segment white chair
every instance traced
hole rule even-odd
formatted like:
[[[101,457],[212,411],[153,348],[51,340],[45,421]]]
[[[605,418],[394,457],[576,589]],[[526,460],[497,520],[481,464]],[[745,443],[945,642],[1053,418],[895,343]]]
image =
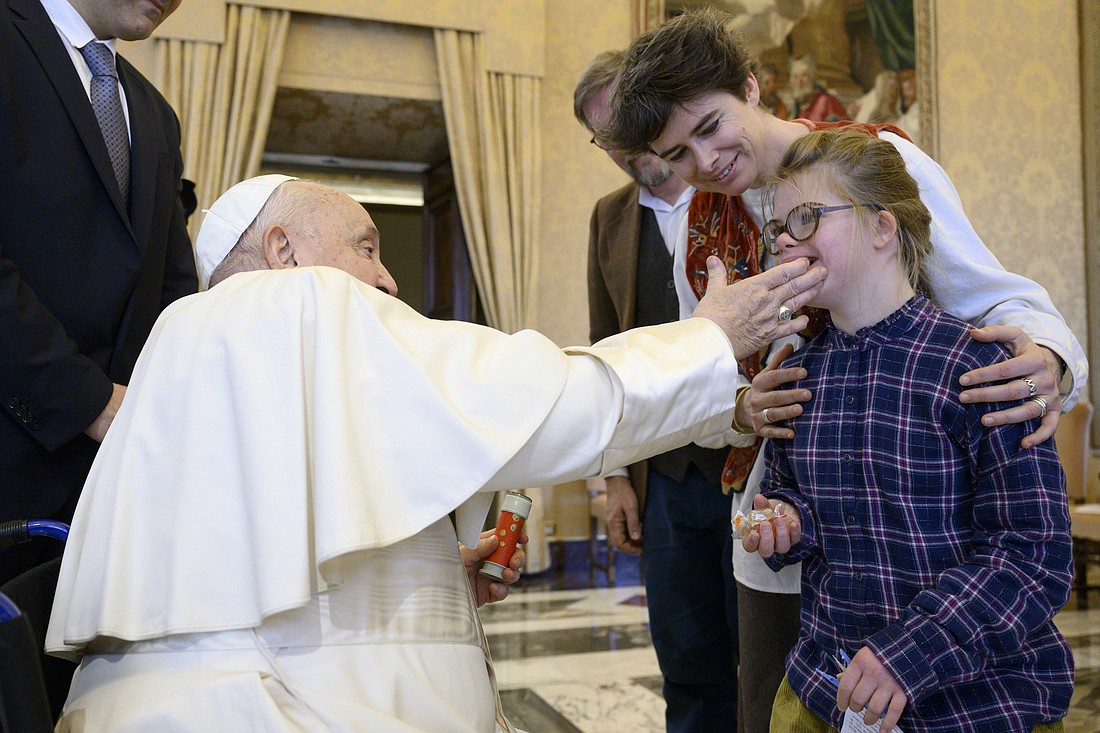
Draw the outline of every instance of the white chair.
[[[1078,609],[1086,609],[1088,605],[1088,590],[1098,588],[1087,584],[1087,570],[1090,563],[1100,563],[1100,503],[1090,503],[1088,495],[1089,435],[1093,408],[1088,402],[1081,402],[1071,411],[1062,415],[1055,436],[1058,453],[1066,475],[1067,491],[1070,507],[1071,530],[1075,573],[1074,584]]]

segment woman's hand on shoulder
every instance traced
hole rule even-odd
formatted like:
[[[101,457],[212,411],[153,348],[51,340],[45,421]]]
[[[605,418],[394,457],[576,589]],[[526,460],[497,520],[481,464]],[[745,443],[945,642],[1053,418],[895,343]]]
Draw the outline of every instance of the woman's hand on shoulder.
[[[960,376],[960,384],[965,387],[979,384],[960,393],[960,401],[966,404],[985,402],[1010,402],[1023,399],[1028,401],[1015,407],[986,414],[981,420],[988,427],[1018,423],[1040,418],[1039,429],[1022,439],[1021,448],[1028,448],[1041,443],[1053,436],[1060,419],[1062,404],[1059,388],[1063,368],[1060,358],[1049,349],[1037,344],[1019,328],[1010,326],[989,326],[971,331],[971,336],[978,341],[1003,343],[1010,351],[1013,357],[1003,362],[970,371]]]

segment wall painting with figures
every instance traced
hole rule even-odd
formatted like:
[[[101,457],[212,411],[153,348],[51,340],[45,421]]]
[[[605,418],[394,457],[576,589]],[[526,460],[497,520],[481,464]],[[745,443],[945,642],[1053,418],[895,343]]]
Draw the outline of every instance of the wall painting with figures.
[[[705,3],[694,0],[670,0],[665,10],[668,16],[710,5],[731,14],[762,63],[759,77],[763,104],[782,119],[806,118],[821,121],[844,119],[897,125],[930,153],[932,137],[928,109],[922,113],[921,97],[929,95],[929,74],[919,72],[918,48],[927,32],[922,26],[926,9],[911,0],[714,0]]]

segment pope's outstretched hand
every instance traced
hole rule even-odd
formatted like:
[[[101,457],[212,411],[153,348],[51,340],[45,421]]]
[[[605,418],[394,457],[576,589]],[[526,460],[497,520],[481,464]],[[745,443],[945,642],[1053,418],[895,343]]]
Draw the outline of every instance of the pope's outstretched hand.
[[[809,259],[801,258],[775,267],[761,274],[728,285],[726,268],[716,256],[707,258],[708,284],[706,292],[694,311],[693,316],[707,318],[719,325],[728,337],[737,359],[742,359],[781,338],[804,329],[808,324],[808,318],[804,314],[792,319],[789,314],[796,312],[816,294],[826,277],[826,269],[821,266],[810,267]]]

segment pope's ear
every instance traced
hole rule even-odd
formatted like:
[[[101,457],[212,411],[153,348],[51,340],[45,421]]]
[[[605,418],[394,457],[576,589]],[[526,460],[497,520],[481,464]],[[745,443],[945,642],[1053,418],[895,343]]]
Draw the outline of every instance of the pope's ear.
[[[268,268],[274,270],[292,268],[298,265],[295,253],[295,243],[283,227],[279,225],[271,225],[264,232],[262,243],[263,256]]]

